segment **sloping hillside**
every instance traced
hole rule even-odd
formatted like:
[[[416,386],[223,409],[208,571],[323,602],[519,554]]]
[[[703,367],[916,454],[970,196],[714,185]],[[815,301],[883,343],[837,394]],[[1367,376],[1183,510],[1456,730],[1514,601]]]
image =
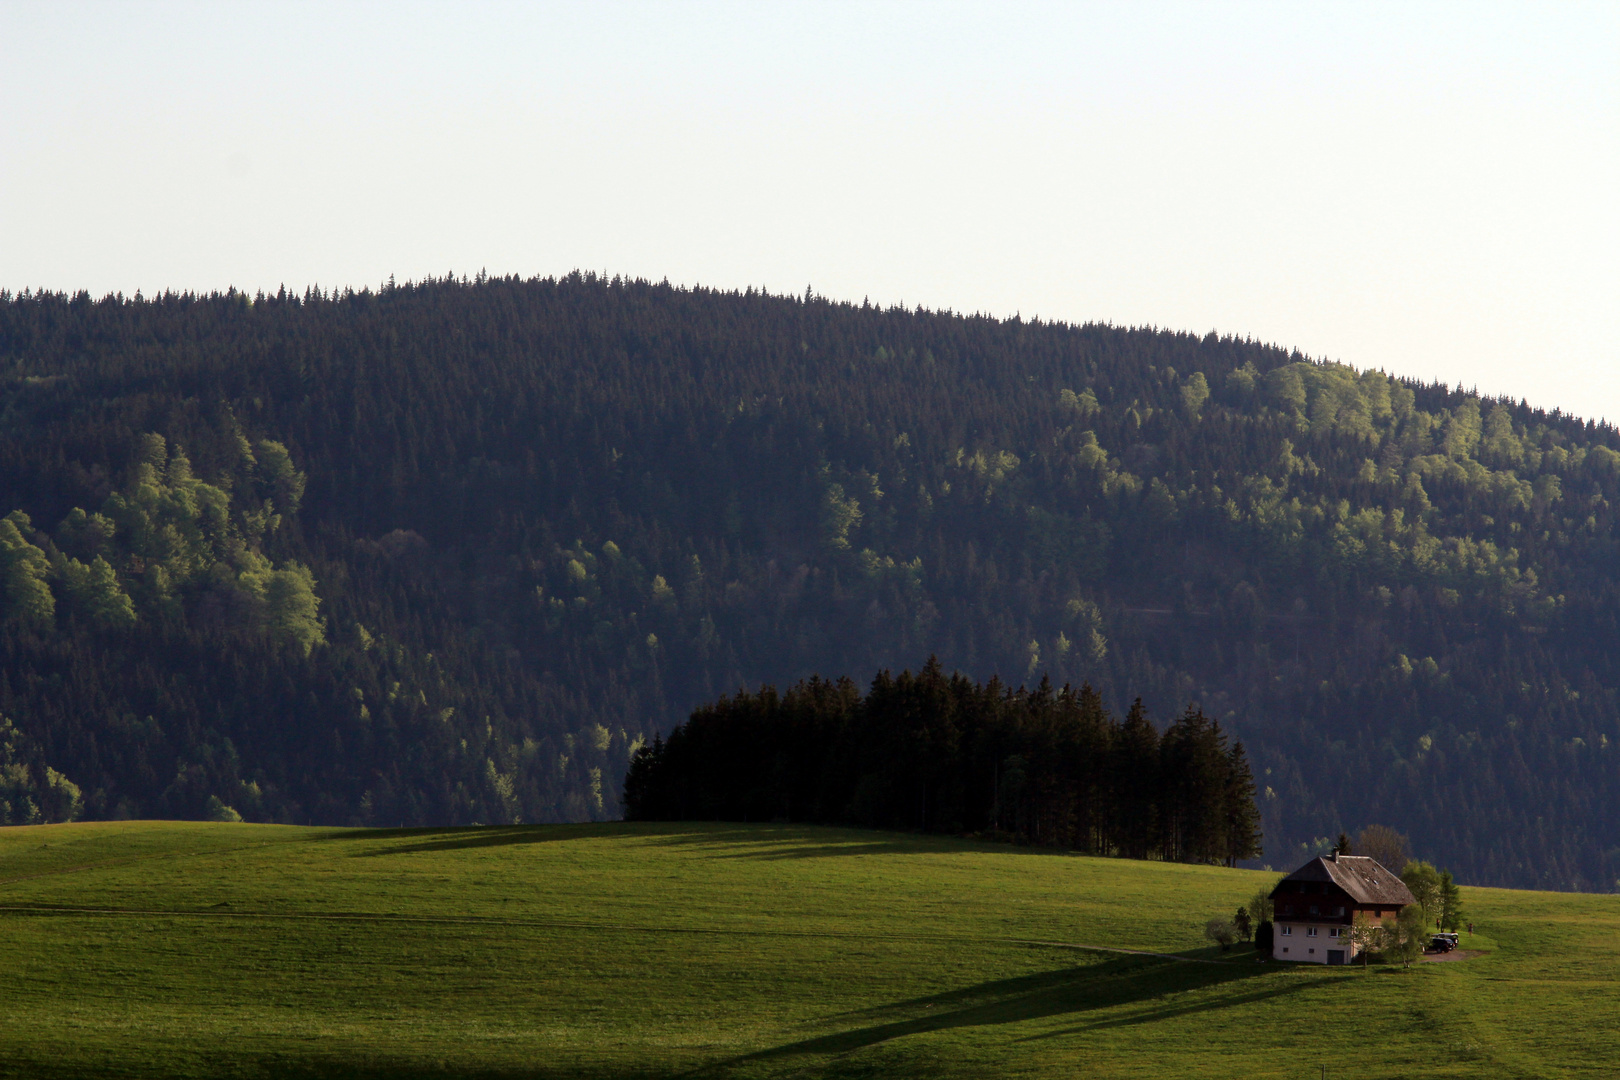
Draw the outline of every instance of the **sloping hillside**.
[[[1360,968],[1258,963],[1251,948],[1222,953],[1199,932],[1210,915],[1228,915],[1277,875],[1204,866],[1066,856],[939,837],[790,826],[620,824],[350,831],[247,825],[130,822],[0,829],[0,962],[8,976],[0,1008],[0,1076],[52,1077],[707,1077],[1263,1077],[1288,1080],[1352,1061],[1356,1077],[1607,1077],[1620,1045],[1613,1017],[1620,1004],[1620,916],[1611,897],[1466,889],[1474,956],[1462,962]]]
[[[446,281],[341,295],[115,298],[15,295],[0,303],[0,511],[23,511],[0,530],[6,573],[0,709],[10,721],[4,793],[14,820],[78,801],[86,816],[240,816],[261,820],[388,824],[616,817],[619,778],[634,747],[735,686],[941,663],[980,679],[1090,681],[1118,714],[1138,695],[1161,726],[1194,701],[1247,744],[1260,788],[1269,863],[1291,863],[1305,844],[1377,820],[1410,833],[1417,849],[1481,883],[1614,889],[1620,852],[1607,826],[1620,812],[1615,536],[1620,435],[1576,418],[1320,363],[1247,341],[1098,326],[1071,327],[574,277],[560,281]]]

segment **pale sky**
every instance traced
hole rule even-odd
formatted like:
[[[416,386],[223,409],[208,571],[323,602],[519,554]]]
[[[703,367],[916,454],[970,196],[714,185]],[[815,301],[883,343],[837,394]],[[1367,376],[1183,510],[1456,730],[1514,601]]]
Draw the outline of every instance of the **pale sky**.
[[[727,288],[751,286],[844,299],[1247,335],[1335,359],[1620,421],[1620,3],[1598,4],[680,4],[114,4],[0,2],[0,288],[109,291],[356,286],[448,273],[560,275],[576,268]]]

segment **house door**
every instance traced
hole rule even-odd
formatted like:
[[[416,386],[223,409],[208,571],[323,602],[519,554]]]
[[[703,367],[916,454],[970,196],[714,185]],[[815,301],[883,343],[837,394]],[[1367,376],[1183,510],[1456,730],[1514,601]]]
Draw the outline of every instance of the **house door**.
[[[1327,951],[1327,963],[1330,965],[1341,965],[1345,963],[1345,955],[1344,950],[1337,950],[1331,949]]]

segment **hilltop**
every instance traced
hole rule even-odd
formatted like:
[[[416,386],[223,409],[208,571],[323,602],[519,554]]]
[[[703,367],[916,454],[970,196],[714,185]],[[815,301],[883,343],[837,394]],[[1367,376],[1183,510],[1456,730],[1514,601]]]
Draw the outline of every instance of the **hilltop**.
[[[1390,823],[1467,882],[1610,890],[1620,878],[1620,854],[1606,826],[1620,814],[1620,662],[1614,504],[1620,496],[1620,433],[1577,417],[1344,367],[1240,338],[968,316],[575,276],[560,280],[452,279],[361,292],[132,298],[31,294],[0,297],[0,502],[5,624],[0,640],[0,810],[7,819],[173,817],[380,825],[614,819],[629,756],[703,703],[740,687],[919,667],[931,656],[977,680],[1089,682],[1117,709],[1139,697],[1161,728],[1193,702],[1246,745],[1260,792],[1268,862],[1283,866],[1341,830]]]
[[[1611,897],[1469,889],[1465,898],[1479,931],[1468,944],[1485,954],[1463,962],[1368,970],[1257,963],[1251,950],[1223,954],[1200,938],[1205,917],[1229,912],[1277,875],[1210,867],[1073,856],[903,834],[778,826],[600,825],[356,831],[246,825],[130,822],[0,829],[0,963],[9,975],[0,1008],[0,1076],[430,1076],[649,1077],[905,1076],[1298,1077],[1353,1059],[1357,1076],[1572,1077],[1608,1075],[1620,1048],[1612,1017],[1620,1006],[1620,913]]]

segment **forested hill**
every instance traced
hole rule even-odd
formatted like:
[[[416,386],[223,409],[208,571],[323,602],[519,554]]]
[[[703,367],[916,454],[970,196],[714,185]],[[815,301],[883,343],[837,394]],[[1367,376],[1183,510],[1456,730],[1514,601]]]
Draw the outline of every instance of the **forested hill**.
[[[1616,519],[1620,434],[1573,417],[1352,370],[1234,338],[1010,321],[574,276],[560,281],[448,280],[361,293],[128,299],[29,293],[0,300],[0,569],[4,576],[0,674],[0,814],[190,816],[380,824],[616,818],[625,763],[641,743],[736,687],[919,666],[932,654],[976,680],[1090,682],[1108,703],[1142,698],[1160,728],[1195,704],[1248,747],[1264,815],[1266,861],[1286,867],[1319,838],[1382,821],[1471,882],[1612,890],[1620,877]]]

